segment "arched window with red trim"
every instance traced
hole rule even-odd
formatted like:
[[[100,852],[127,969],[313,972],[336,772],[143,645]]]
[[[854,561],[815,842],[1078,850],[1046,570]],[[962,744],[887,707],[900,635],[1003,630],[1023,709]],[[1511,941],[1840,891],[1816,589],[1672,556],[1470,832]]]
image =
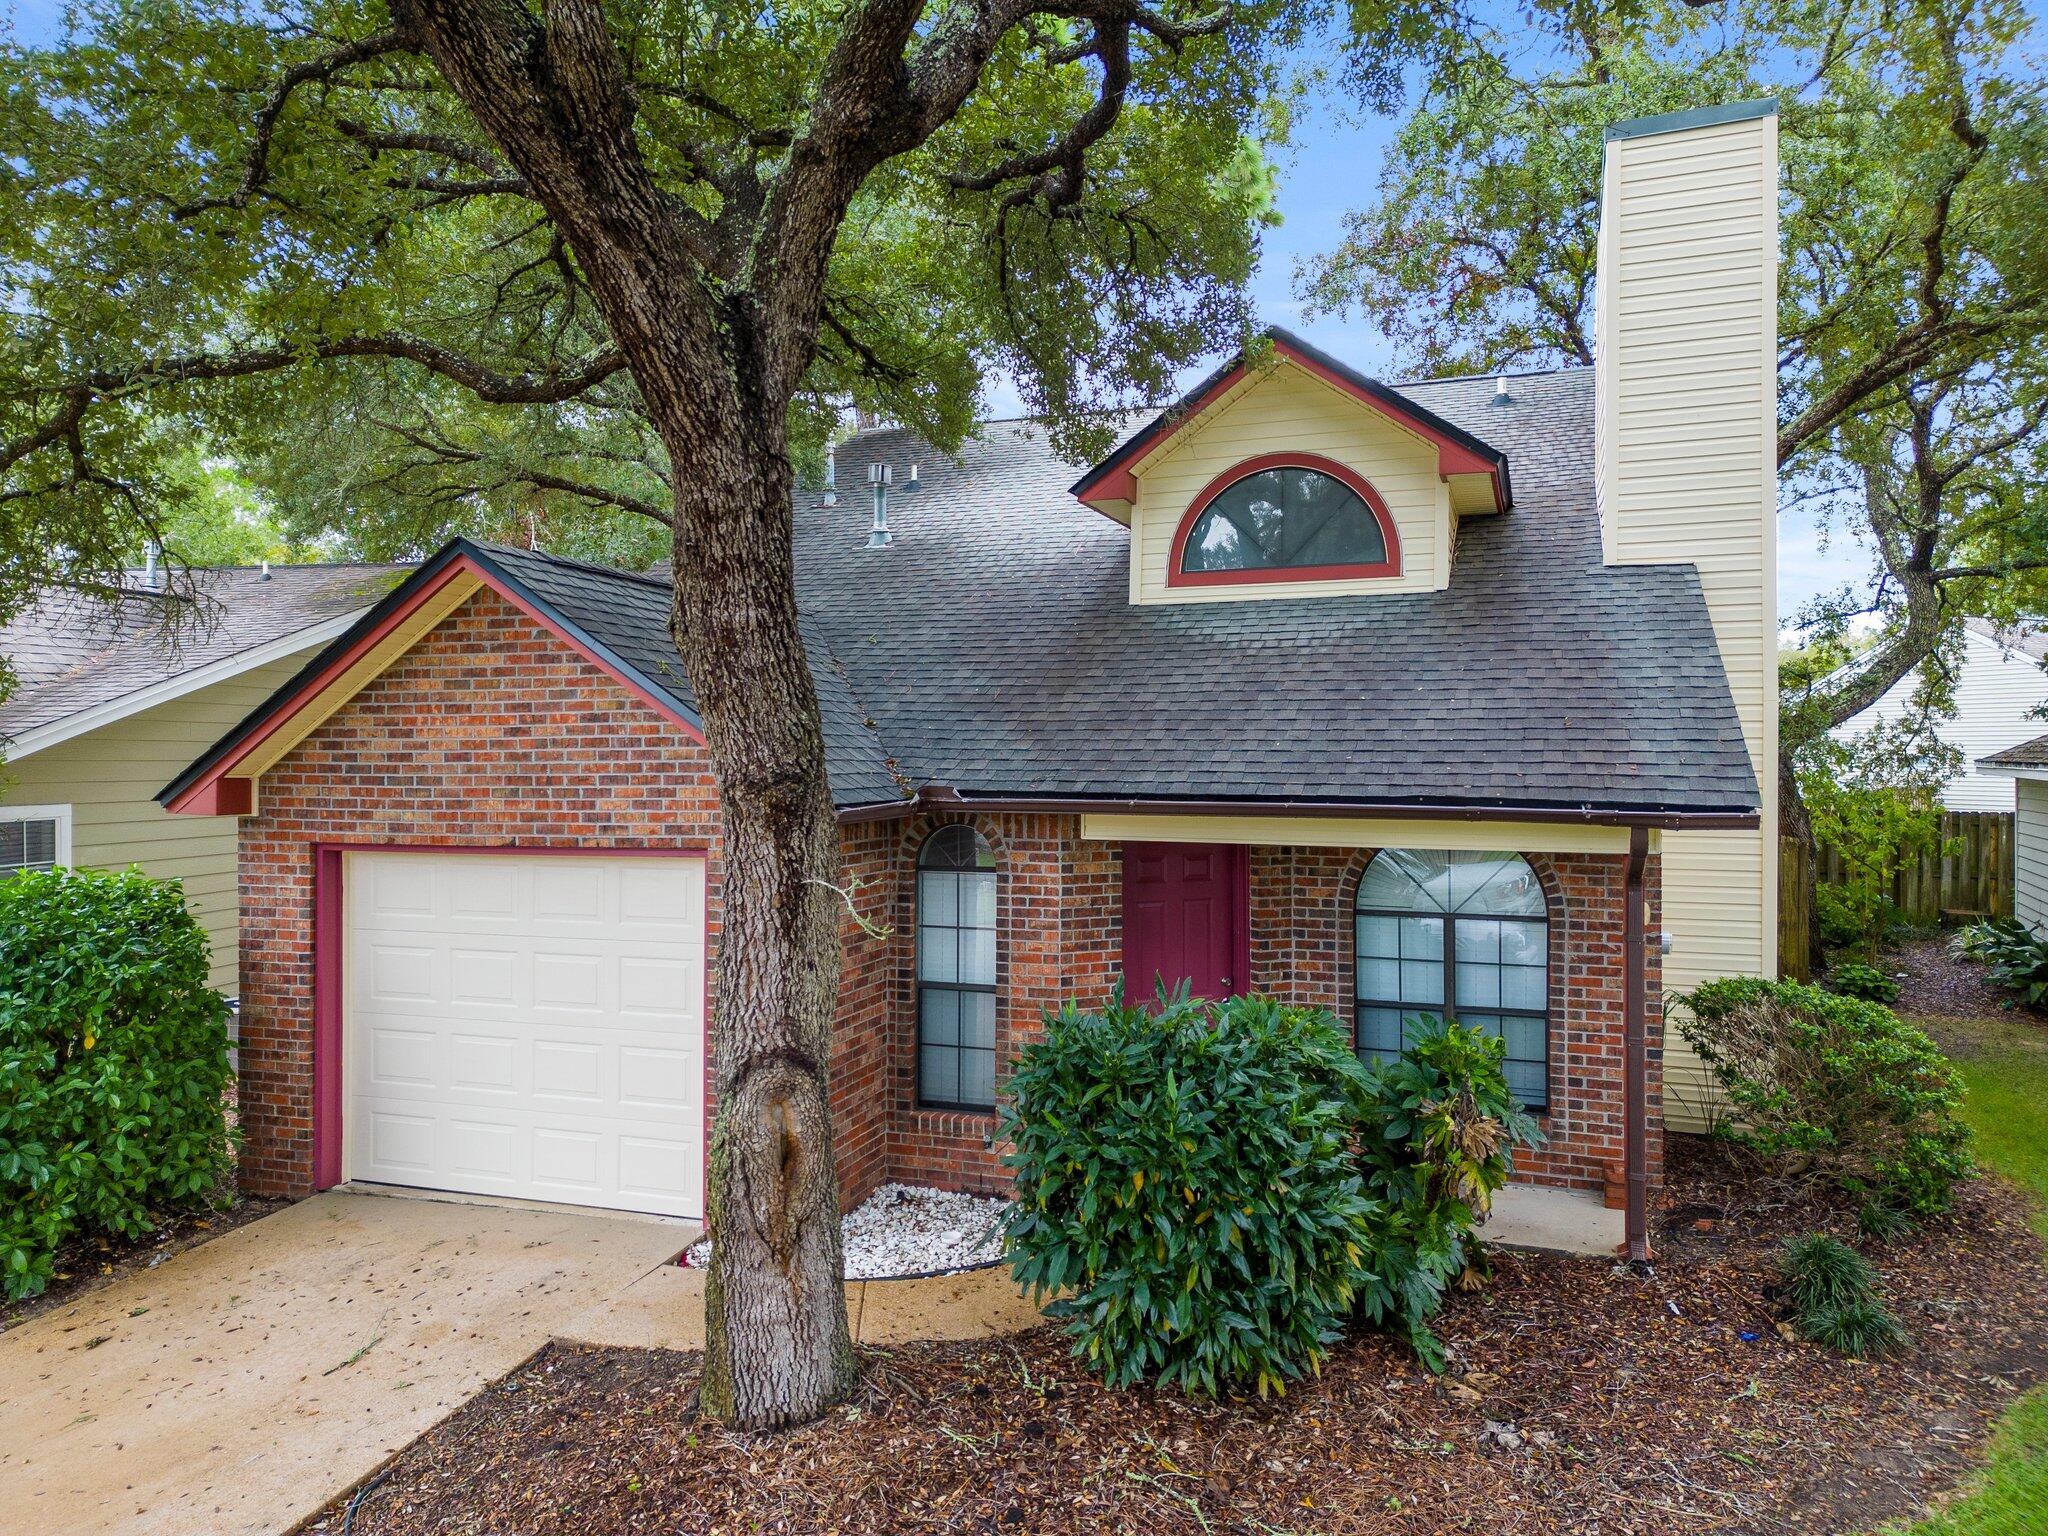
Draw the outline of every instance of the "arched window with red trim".
[[[1210,585],[1249,582],[1375,578],[1400,574],[1399,539],[1390,513],[1371,484],[1344,465],[1314,454],[1272,454],[1241,463],[1211,482],[1189,508],[1175,534],[1168,585]]]

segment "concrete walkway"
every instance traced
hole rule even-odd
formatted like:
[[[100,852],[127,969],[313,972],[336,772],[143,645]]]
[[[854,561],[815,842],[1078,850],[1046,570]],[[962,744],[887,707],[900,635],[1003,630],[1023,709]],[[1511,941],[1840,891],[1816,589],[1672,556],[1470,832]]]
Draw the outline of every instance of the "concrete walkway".
[[[681,1223],[543,1208],[335,1192],[310,1199],[134,1274],[0,1335],[0,1530],[52,1536],[145,1532],[149,1536],[224,1536],[281,1531],[320,1507],[579,1317],[622,1295],[688,1244],[695,1230]]]

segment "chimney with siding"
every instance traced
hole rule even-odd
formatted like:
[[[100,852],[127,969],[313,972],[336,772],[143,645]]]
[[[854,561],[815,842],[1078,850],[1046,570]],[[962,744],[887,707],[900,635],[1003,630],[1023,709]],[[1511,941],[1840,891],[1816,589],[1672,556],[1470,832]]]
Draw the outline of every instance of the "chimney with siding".
[[[1777,740],[1775,551],[1778,184],[1776,103],[1763,101],[1700,109],[1618,124],[1607,131],[1598,256],[1596,359],[1596,478],[1604,554],[1609,564],[1690,563],[1699,575],[1763,799],[1759,831],[1674,831],[1663,837],[1664,928],[1673,936],[1663,984],[1676,990],[1722,974],[1773,975],[1776,963]],[[1666,1057],[1666,1119],[1682,1129],[1700,1099],[1697,1065],[1674,1037]]]

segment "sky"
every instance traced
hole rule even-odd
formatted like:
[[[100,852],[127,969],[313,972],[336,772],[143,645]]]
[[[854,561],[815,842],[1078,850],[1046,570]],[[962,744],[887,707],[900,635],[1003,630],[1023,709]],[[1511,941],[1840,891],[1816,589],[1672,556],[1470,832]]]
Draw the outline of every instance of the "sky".
[[[1284,325],[1368,375],[1395,378],[1391,349],[1374,327],[1358,317],[1306,316],[1294,292],[1298,264],[1333,250],[1341,238],[1344,213],[1370,198],[1396,120],[1366,114],[1333,92],[1308,104],[1296,117],[1293,142],[1281,157],[1277,202],[1282,224],[1267,232],[1261,262],[1251,287],[1260,321]],[[1781,516],[1779,530],[1779,612],[1787,619],[1816,595],[1868,580],[1874,567],[1868,551],[1843,538],[1829,539],[1808,514],[1794,507]],[[11,13],[16,37],[23,42],[53,41],[61,34],[63,0],[0,0],[0,12]],[[998,384],[987,401],[993,415],[1013,414],[1019,407],[1014,390]],[[1189,370],[1186,382],[1191,385],[1218,361],[1212,358]],[[2048,0],[2027,0],[2038,24]]]

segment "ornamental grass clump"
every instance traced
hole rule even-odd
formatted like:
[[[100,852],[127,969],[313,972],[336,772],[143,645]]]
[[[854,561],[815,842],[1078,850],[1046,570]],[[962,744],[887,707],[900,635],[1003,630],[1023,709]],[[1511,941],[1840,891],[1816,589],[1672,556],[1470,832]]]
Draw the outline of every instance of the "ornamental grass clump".
[[[1421,1077],[1392,1084],[1361,1064],[1332,1016],[1253,997],[1198,1003],[1181,994],[1145,1010],[1116,999],[1102,1011],[1047,1014],[1044,1037],[1026,1048],[1009,1082],[1013,1100],[1005,1125],[1017,1182],[1005,1243],[1018,1284],[1066,1324],[1078,1354],[1115,1386],[1150,1380],[1206,1396],[1239,1389],[1275,1394],[1320,1364],[1354,1312],[1403,1334],[1438,1359],[1425,1320],[1469,1263],[1465,1234],[1505,1175],[1510,1132],[1480,1124],[1480,1106],[1505,1095],[1505,1082],[1469,1093],[1447,1058],[1434,1081],[1443,1102],[1428,1100]],[[1500,1074],[1498,1046],[1477,1056]]]
[[[1837,1352],[1861,1358],[1871,1358],[1903,1344],[1908,1336],[1882,1300],[1874,1269],[1857,1251],[1827,1234],[1815,1232],[1788,1241],[1779,1263],[1785,1279],[1785,1295],[1799,1336]]]
[[[153,1209],[206,1202],[231,1166],[224,1093],[230,1079],[225,999],[207,986],[208,944],[177,886],[132,872],[26,871],[0,882],[0,1289],[9,1299],[38,1293],[48,1284],[59,1245],[83,1231],[133,1238],[151,1229]]]
[[[1731,1108],[1716,1134],[1755,1156],[1770,1173],[1797,1181],[1824,1183],[1867,1206],[1916,1220],[1947,1209],[1956,1184],[1972,1172],[1968,1131],[1960,1116],[1960,1088],[1954,1071],[1928,1036],[1881,1004],[1795,982],[1734,978],[1707,983],[1679,999],[1676,1026],[1719,1083]]]

